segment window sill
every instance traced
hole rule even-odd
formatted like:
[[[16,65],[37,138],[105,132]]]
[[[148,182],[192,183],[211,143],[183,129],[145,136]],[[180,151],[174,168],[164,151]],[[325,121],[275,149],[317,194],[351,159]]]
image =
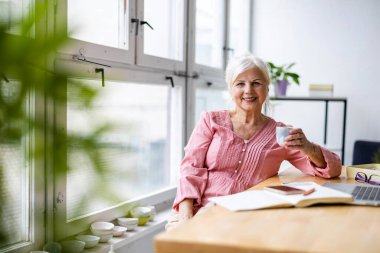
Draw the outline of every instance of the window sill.
[[[163,229],[170,214],[171,208],[168,208],[157,213],[153,221],[148,222],[146,226],[138,226],[135,230],[131,231],[127,231],[123,236],[119,237],[114,237],[105,243],[100,243],[96,246],[92,248],[83,250],[83,253],[108,253],[110,249],[110,245],[114,245],[114,251],[127,245],[148,235],[152,233]]]

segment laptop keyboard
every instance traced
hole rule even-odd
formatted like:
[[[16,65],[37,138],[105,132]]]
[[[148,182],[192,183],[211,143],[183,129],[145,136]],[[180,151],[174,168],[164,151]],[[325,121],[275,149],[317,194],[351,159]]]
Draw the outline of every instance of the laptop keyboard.
[[[356,186],[352,194],[356,201],[357,200],[378,201],[380,201],[380,187],[374,187],[360,186]]]

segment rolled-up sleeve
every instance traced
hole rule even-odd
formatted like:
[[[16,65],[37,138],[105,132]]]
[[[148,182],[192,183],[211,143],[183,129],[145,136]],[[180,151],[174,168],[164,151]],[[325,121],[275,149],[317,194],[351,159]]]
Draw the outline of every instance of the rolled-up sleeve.
[[[206,187],[208,176],[208,171],[205,165],[205,158],[210,144],[213,137],[213,133],[210,121],[210,117],[208,113],[203,113],[200,120],[196,125],[185,148],[185,155],[181,163],[180,176],[178,184],[176,197],[173,204],[173,209],[178,210],[178,206],[184,199],[194,199],[194,206],[197,206],[201,204],[201,199]]]
[[[293,165],[300,170],[306,174],[326,178],[338,177],[341,173],[342,168],[342,164],[340,159],[338,155],[334,153],[323,147],[319,146],[321,150],[327,165],[324,168],[318,167],[305,155],[304,155],[299,151],[289,151],[287,160]]]

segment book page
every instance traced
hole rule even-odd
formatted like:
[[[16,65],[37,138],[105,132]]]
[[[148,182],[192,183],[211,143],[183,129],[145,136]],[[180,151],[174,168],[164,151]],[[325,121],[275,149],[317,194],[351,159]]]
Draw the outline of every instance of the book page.
[[[292,204],[288,201],[284,199],[280,198],[275,194],[273,195],[263,190],[250,190],[243,192],[225,196],[215,197],[210,198],[209,200],[232,211],[236,211],[251,210],[268,208],[292,206]]]
[[[250,190],[230,195],[210,198],[209,200],[232,211],[254,210],[259,209],[282,207],[289,207],[293,206],[300,207],[304,207],[318,203],[346,203],[352,201],[352,195],[332,189],[327,187],[321,186],[313,182],[295,182],[287,185],[305,190],[313,188],[316,190],[312,193],[305,196],[302,194],[287,195],[279,194],[265,190]]]
[[[295,206],[299,207],[303,207],[311,205],[318,203],[346,203],[352,201],[352,195],[342,192],[326,187],[317,184],[313,182],[296,182],[287,184],[286,185],[294,187],[305,190],[308,190],[314,187],[315,191],[309,195],[304,196],[303,194],[285,195],[278,194],[269,192],[272,194],[291,203]]]

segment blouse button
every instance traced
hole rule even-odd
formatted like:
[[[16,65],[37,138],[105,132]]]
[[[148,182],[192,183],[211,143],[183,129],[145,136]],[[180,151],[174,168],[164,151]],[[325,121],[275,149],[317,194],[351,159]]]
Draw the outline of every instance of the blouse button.
[[[237,173],[237,170],[235,170],[235,173]]]
[[[240,165],[242,161],[238,161],[238,162]]]
[[[245,149],[242,149],[242,152],[245,152]]]

